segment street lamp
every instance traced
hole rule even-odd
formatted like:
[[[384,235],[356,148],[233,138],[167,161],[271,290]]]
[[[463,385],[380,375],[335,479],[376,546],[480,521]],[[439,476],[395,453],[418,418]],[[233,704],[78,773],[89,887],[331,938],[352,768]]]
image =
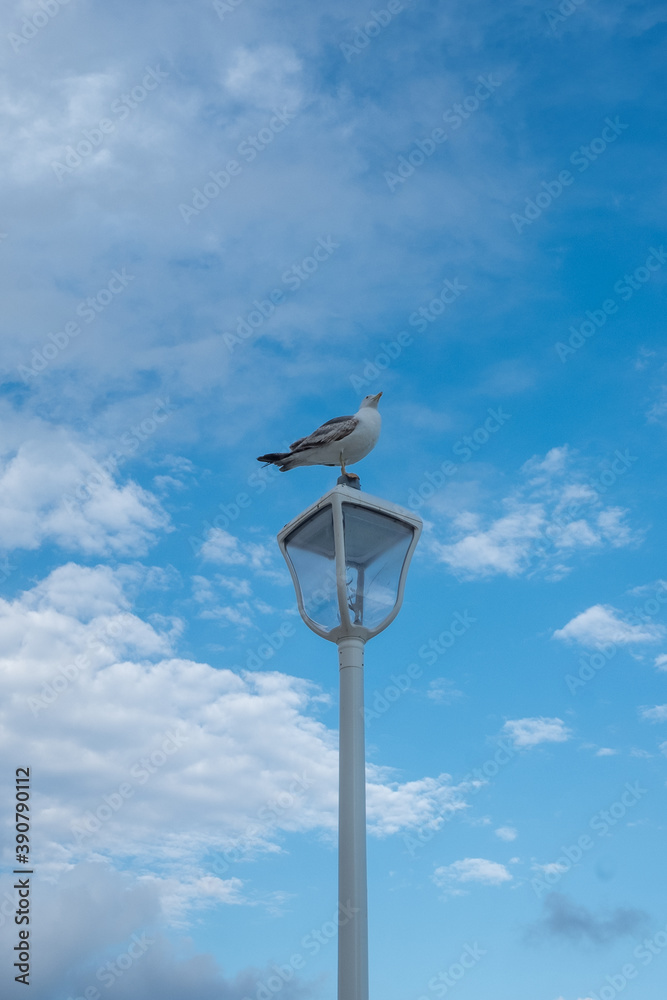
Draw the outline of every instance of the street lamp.
[[[338,645],[340,688],[339,763],[339,869],[338,1000],[368,1000],[368,961],[365,774],[363,667],[365,642],[385,629],[397,615],[401,606],[408,567],[422,528],[422,521],[413,513],[360,491],[355,482],[341,475],[338,485],[281,530],[277,538],[293,579],[300,615],[312,632]],[[342,920],[341,913],[354,915]]]

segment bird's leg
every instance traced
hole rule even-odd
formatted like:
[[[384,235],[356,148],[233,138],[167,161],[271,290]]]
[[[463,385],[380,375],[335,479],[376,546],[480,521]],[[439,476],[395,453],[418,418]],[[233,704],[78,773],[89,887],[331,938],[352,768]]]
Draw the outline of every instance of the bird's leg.
[[[359,479],[359,476],[357,474],[348,472],[345,467],[344,456],[343,458],[343,453],[341,450],[339,458],[340,458],[341,470],[341,474],[349,478],[355,479]]]

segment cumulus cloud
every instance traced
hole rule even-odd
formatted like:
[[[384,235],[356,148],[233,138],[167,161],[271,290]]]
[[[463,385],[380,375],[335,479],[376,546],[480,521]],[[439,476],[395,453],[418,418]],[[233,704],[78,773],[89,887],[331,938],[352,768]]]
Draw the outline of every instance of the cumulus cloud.
[[[539,506],[519,505],[506,515],[496,519],[488,529],[474,532],[451,544],[435,544],[434,549],[440,561],[447,563],[452,569],[459,570],[469,576],[484,576],[502,573],[512,576],[517,575],[526,568],[533,543],[540,537],[545,521],[544,510]]]
[[[547,742],[564,742],[570,738],[571,732],[559,718],[536,717],[532,718],[528,717],[515,720],[508,720],[504,725],[503,730],[506,735],[513,740],[515,747],[531,747]]]
[[[449,865],[436,868],[433,874],[432,879],[437,886],[445,891],[445,895],[460,895],[466,891],[457,887],[462,883],[477,882],[486,885],[498,885],[512,880],[512,876],[508,870],[503,864],[480,858],[465,858]]]
[[[283,836],[317,829],[329,835],[337,828],[338,735],[314,717],[313,706],[322,698],[317,686],[276,671],[240,672],[174,656],[174,632],[145,622],[131,610],[126,591],[127,571],[66,565],[12,601],[0,601],[0,700],[1,744],[19,759],[29,759],[42,778],[34,800],[34,821],[40,844],[55,874],[89,857],[123,858],[128,865],[141,865],[163,880],[167,875],[188,887],[187,892],[168,891],[181,908],[201,897],[232,903],[256,901],[225,852],[235,848],[234,860],[280,849]],[[406,829],[437,828],[451,815],[465,807],[466,785],[455,786],[447,774],[404,781],[378,765],[368,765],[368,819],[370,832],[383,837]]]
[[[200,553],[205,560],[231,566],[248,566],[254,569],[261,569],[271,562],[273,557],[271,550],[263,544],[252,542],[242,543],[239,538],[223,529],[211,528],[200,548]]]
[[[427,697],[438,704],[449,705],[464,695],[458,688],[452,680],[444,677],[439,677],[430,681],[427,691]]]
[[[570,642],[576,642],[594,649],[610,642],[619,645],[641,644],[660,641],[665,634],[665,629],[662,625],[643,622],[639,624],[630,622],[622,617],[622,613],[612,606],[597,604],[578,614],[564,626],[553,633],[553,638]]]
[[[6,446],[0,457],[0,547],[8,551],[19,549],[35,549],[46,542],[52,542],[66,550],[93,555],[142,555],[169,525],[169,519],[154,496],[132,482],[120,486],[114,479],[113,474],[87,452],[70,433],[37,423],[32,426],[32,435],[14,448]]]
[[[295,111],[301,103],[303,98],[300,79],[302,67],[301,61],[293,50],[287,47],[273,44],[265,44],[255,48],[243,47],[237,48],[231,57],[223,78],[224,86],[235,97],[265,110],[271,110],[281,105],[286,105],[290,111]]]
[[[652,722],[661,722],[667,720],[667,704],[659,705],[652,708],[646,708],[641,710],[642,718]]]
[[[367,815],[369,831],[382,835],[392,834],[404,829],[439,829],[446,818],[467,807],[463,794],[470,787],[464,784],[453,787],[449,774],[442,774],[437,778],[426,778],[404,783],[381,781],[382,771],[368,765],[367,770]]]
[[[502,840],[509,842],[515,840],[518,834],[516,828],[509,826],[503,826],[495,829],[495,834]]]
[[[535,863],[531,864],[531,870],[540,872],[547,875],[559,875],[568,871],[568,867],[566,864],[558,862],[543,863],[545,864]]]
[[[496,517],[459,509],[451,519],[450,532],[454,537],[446,542],[434,537],[430,543],[434,555],[464,579],[500,575],[517,576],[539,568],[558,578],[570,571],[566,561],[578,550],[602,551],[606,547],[624,547],[638,540],[640,535],[627,525],[625,509],[606,505],[595,478],[569,447],[565,445],[551,449],[544,458],[535,457],[522,465],[515,489],[499,503],[500,511]],[[433,506],[438,507],[437,497]]]

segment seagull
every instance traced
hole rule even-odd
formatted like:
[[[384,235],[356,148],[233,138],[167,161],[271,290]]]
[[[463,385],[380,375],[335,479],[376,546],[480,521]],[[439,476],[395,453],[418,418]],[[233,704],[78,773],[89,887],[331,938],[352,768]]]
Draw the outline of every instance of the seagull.
[[[322,425],[311,434],[292,443],[289,452],[279,453],[269,453],[257,459],[267,465],[277,465],[282,472],[301,466],[315,465],[340,466],[342,474],[355,479],[360,478],[354,473],[347,473],[346,464],[355,464],[368,455],[378,442],[381,426],[381,417],[377,408],[382,392],[372,395],[367,395],[362,401],[356,414],[333,418]]]

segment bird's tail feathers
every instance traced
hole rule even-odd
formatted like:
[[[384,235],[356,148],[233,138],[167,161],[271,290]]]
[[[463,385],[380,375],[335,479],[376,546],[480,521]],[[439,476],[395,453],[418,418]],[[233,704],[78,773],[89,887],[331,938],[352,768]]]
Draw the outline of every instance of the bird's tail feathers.
[[[259,456],[257,460],[265,463],[263,467],[267,467],[269,465],[275,465],[280,467],[280,471],[286,471],[294,466],[288,461],[292,456],[290,451],[285,453],[269,453],[263,456]]]

